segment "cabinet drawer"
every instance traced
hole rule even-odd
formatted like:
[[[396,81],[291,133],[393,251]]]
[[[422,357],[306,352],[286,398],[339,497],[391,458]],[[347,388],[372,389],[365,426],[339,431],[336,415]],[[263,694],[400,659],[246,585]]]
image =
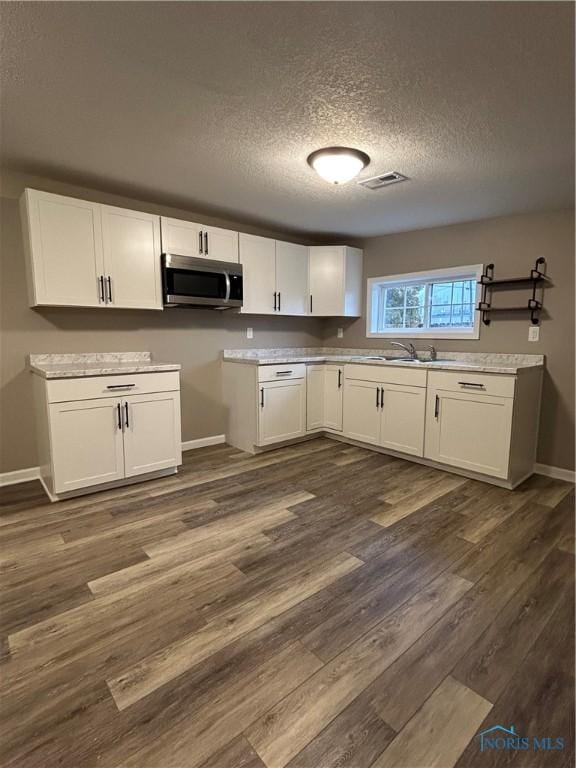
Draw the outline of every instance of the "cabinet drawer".
[[[369,381],[379,383],[402,384],[412,386],[426,387],[427,377],[427,369],[416,369],[378,365],[346,364],[345,369],[345,379]]]
[[[259,366],[258,373],[258,382],[276,381],[287,379],[292,379],[305,378],[306,374],[306,365],[302,363],[296,364],[270,365]]]
[[[499,374],[490,374],[471,372],[451,372],[431,371],[428,380],[430,388],[440,389],[450,391],[467,392],[513,398],[514,394],[516,377]]]
[[[46,386],[48,402],[62,402],[109,397],[118,397],[130,394],[143,394],[167,391],[175,391],[180,390],[179,373],[175,371],[164,372],[129,374],[50,380],[46,380]]]

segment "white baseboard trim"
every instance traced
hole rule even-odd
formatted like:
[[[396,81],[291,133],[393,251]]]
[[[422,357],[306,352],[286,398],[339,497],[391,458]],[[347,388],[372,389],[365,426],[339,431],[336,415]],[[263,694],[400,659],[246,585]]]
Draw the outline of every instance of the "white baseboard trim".
[[[182,451],[187,451],[196,449],[225,443],[225,434],[220,435],[215,435],[203,438],[182,442]]]
[[[23,469],[4,473],[0,473],[0,487],[4,487],[16,484],[40,479],[40,467],[30,467]],[[182,447],[183,452],[199,448],[211,446],[225,443],[225,435],[221,434],[183,442]]]
[[[534,472],[541,475],[560,480],[572,483],[576,483],[576,472],[571,470],[566,469],[553,466],[536,463],[534,466]]]
[[[31,481],[39,479],[40,475],[40,467],[31,467],[29,468],[23,469],[0,474],[0,487],[8,486]]]

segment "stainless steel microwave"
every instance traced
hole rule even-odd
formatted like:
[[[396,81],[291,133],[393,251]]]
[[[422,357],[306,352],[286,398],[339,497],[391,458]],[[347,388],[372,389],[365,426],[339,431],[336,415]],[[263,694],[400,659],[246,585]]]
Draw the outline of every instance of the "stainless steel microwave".
[[[163,297],[165,306],[210,307],[216,309],[238,308],[242,306],[243,294],[243,283],[242,264],[171,254],[162,254]]]

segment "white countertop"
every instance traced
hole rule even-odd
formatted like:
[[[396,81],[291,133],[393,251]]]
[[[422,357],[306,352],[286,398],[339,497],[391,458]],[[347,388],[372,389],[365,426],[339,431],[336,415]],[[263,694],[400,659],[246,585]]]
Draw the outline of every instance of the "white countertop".
[[[30,354],[29,359],[29,367],[31,371],[47,379],[88,377],[108,375],[177,371],[181,370],[181,365],[173,363],[164,363],[153,361],[150,352],[129,352],[127,353],[83,353],[61,354]]]
[[[435,370],[469,371],[515,375],[525,370],[544,366],[544,356],[498,353],[464,353],[452,352],[448,353],[438,352],[439,359],[435,361],[426,358],[427,353],[418,353],[423,359],[418,361],[400,360],[404,355],[403,351],[389,350],[318,348],[284,348],[280,349],[223,350],[223,361],[258,365],[308,363],[352,363],[399,367],[421,368]],[[387,359],[373,359],[376,357],[384,357]]]

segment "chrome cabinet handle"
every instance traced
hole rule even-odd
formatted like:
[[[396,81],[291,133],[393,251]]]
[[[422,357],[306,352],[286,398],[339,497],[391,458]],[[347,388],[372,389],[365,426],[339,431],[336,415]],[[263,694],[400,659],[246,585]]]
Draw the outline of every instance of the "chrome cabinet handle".
[[[458,384],[464,387],[470,387],[480,389],[485,389],[485,385],[483,383],[467,382],[459,381]]]
[[[436,420],[438,419],[439,415],[439,407],[440,403],[438,394],[435,397],[435,405],[434,416]]]
[[[208,245],[208,232],[204,232],[204,254],[207,256],[209,252]]]
[[[126,428],[130,428],[129,417],[129,412],[128,403],[126,402],[124,403],[125,419],[125,424]]]
[[[117,405],[117,425],[119,430],[122,430],[122,423],[121,406],[119,402]]]
[[[112,291],[111,284],[111,277],[107,276],[106,280],[107,286],[107,294],[108,292],[107,300],[111,303],[113,303]]]
[[[199,233],[199,253],[202,254],[203,254],[203,234],[201,230]]]
[[[98,277],[99,289],[99,302],[101,303],[105,303],[106,301],[105,291],[104,286],[104,276],[102,275]]]
[[[274,311],[277,311],[277,292],[274,292]]]

